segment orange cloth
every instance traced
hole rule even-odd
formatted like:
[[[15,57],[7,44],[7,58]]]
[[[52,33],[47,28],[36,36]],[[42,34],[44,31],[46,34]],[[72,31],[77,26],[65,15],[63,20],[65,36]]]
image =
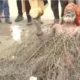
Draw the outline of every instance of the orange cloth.
[[[80,17],[80,11],[79,7],[75,4],[74,3],[70,3],[65,7],[64,12],[71,7],[74,9],[78,17],[79,15]]]
[[[76,24],[79,25],[80,25],[80,9],[77,5],[73,3],[70,3],[65,7],[64,12],[71,7],[74,9],[77,15],[76,20]]]

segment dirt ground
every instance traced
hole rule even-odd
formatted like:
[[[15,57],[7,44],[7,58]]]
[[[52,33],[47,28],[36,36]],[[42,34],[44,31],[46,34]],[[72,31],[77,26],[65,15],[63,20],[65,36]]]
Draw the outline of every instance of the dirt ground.
[[[16,23],[14,21],[17,15],[17,11],[16,0],[9,0],[10,12],[11,19],[13,23],[10,25],[5,23],[3,18],[3,22],[1,23],[0,24],[0,51],[5,48],[8,46],[6,45],[10,45],[13,41],[11,37],[11,34],[10,29],[11,25],[18,25],[22,27],[23,28],[24,28],[29,31],[33,30],[34,29],[34,24],[30,26],[27,26],[27,20],[25,12],[24,14],[23,17],[24,15],[24,20],[20,22]],[[42,21],[45,23],[42,25],[46,25],[46,23],[51,23],[51,22],[54,18],[53,14],[50,8],[50,2],[49,0],[49,4],[45,10],[45,12],[43,16],[42,17]],[[48,16],[47,17],[47,15],[48,15]],[[33,29],[32,29],[32,28],[33,28]]]
[[[5,23],[3,18],[3,22],[1,23],[0,24],[0,80],[29,80],[30,76],[35,76],[38,78],[42,78],[37,80],[80,80],[80,42],[75,40],[76,39],[69,36],[65,35],[64,34],[60,36],[59,34],[57,37],[57,35],[53,38],[52,38],[47,41],[40,40],[35,34],[35,25],[33,22],[31,26],[27,26],[27,19],[25,13],[24,14],[24,20],[20,22],[16,23],[14,21],[17,15],[17,11],[16,0],[9,0],[10,11],[12,23],[11,25]],[[14,25],[18,25],[25,30],[25,34],[26,36],[23,42],[24,43],[19,44],[17,41],[17,43],[12,39],[10,30],[11,28],[11,26],[16,26]],[[49,4],[45,10],[45,12],[41,19],[43,22],[42,26],[44,30],[51,26],[51,25],[53,22],[54,17],[50,7],[50,0],[49,0]],[[61,8],[58,9],[61,10]],[[29,33],[29,37],[28,35]]]

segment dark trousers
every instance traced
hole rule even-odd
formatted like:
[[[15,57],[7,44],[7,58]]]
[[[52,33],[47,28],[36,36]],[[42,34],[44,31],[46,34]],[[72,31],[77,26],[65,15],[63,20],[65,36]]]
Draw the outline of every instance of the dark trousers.
[[[47,0],[43,0],[45,6],[47,3],[49,2]]]
[[[25,4],[26,14],[28,19],[32,19],[31,18],[29,14],[30,9],[30,5],[28,0],[25,0]],[[18,11],[18,15],[22,15],[21,16],[23,15],[22,8],[22,4],[21,0],[17,0],[17,5]]]
[[[55,19],[59,19],[59,15],[58,4],[59,0],[51,0],[51,8],[54,14],[55,18]],[[62,11],[61,17],[62,17],[64,13],[64,10],[65,6],[69,3],[67,1],[61,0],[60,0]]]
[[[30,8],[31,10],[30,4],[28,0],[25,0],[25,4],[26,14],[29,20],[30,18],[31,20],[31,16],[29,14]]]
[[[31,8],[28,0],[25,0],[25,4],[26,14],[28,18],[31,18],[29,14],[30,8]],[[17,0],[17,5],[18,11],[18,15],[22,15],[21,16],[23,15],[22,11],[22,7],[21,0]],[[44,5],[48,4],[47,3],[47,0],[44,0]]]
[[[17,0],[17,5],[18,11],[18,15],[22,15],[21,16],[23,15],[22,10],[22,4],[21,0]]]

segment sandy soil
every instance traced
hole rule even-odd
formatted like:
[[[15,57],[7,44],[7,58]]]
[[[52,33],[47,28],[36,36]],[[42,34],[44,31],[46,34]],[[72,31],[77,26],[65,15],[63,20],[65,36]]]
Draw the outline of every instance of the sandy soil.
[[[24,14],[23,17],[24,15],[24,20],[18,23],[15,23],[14,20],[15,19],[17,15],[17,11],[16,0],[9,0],[10,12],[11,19],[13,23],[10,25],[5,23],[3,18],[3,22],[1,23],[0,24],[0,51],[4,49],[8,46],[12,44],[14,42],[11,37],[11,34],[10,29],[11,25],[18,25],[22,27],[20,28],[25,28],[27,32],[28,30],[30,33],[34,31],[32,30],[35,29],[35,25],[34,24],[30,26],[27,26],[27,20],[25,12]],[[50,7],[50,1],[48,0],[49,2],[49,4],[45,10],[45,13],[44,14],[41,18],[44,23],[42,26],[46,26],[48,24],[52,23],[52,21],[54,18],[53,14]],[[60,8],[59,7],[59,9],[60,9]],[[47,24],[46,25],[46,23],[47,23]]]
[[[48,42],[42,43],[42,40],[38,40],[40,39],[36,37],[35,32],[35,27],[34,22],[31,26],[27,26],[27,19],[25,13],[24,14],[24,20],[18,23],[15,23],[14,20],[15,19],[17,15],[17,11],[16,0],[9,0],[10,11],[11,15],[11,19],[13,23],[10,25],[5,23],[3,19],[3,21],[4,22],[0,23],[0,80],[27,80],[33,71],[33,75],[40,76],[41,74],[41,80],[42,78],[42,77],[46,77],[47,80],[50,79],[48,80],[53,80],[53,78],[51,79],[51,77],[49,76],[55,77],[56,75],[59,77],[55,80],[63,80],[64,75],[66,79],[64,80],[80,80],[80,57],[78,53],[80,53],[80,44],[78,44],[78,41],[76,41],[73,39],[66,36],[65,37],[63,36],[58,38],[58,37],[53,40],[53,39]],[[27,38],[25,38],[22,44],[14,43],[16,42],[12,39],[10,29],[12,25],[18,25],[22,28],[25,29],[25,34]],[[50,8],[50,4],[46,9],[44,15],[42,17],[43,25],[42,23],[43,30],[44,30],[52,24],[53,22],[54,17]],[[72,61],[74,61],[71,67],[68,68],[69,65],[72,58]],[[68,56],[65,56],[65,60],[63,59],[66,52]],[[70,75],[66,74],[70,71]],[[48,72],[47,77],[46,75],[46,71]],[[33,34],[29,36],[27,34]],[[67,41],[68,44],[67,45],[65,41]],[[77,44],[79,45],[78,47],[76,46]],[[77,52],[77,55],[74,54]],[[71,59],[69,59],[67,58],[70,57]],[[49,75],[49,71],[50,73],[51,75]],[[46,56],[44,55],[49,54]],[[56,55],[57,52],[58,55]],[[64,65],[65,63],[66,65],[66,66]],[[54,68],[54,69],[51,68],[55,67]],[[57,74],[55,75],[54,73],[55,73]],[[45,80],[45,78],[43,79],[44,80]],[[53,54],[54,52],[55,54]],[[70,54],[71,52],[71,56]],[[75,56],[75,60],[74,58]],[[52,72],[53,74],[51,74]],[[10,46],[11,45],[13,46]],[[59,45],[61,46],[58,46]],[[7,48],[8,47],[10,48]],[[28,53],[30,54],[27,54]],[[38,73],[39,72],[41,73]]]

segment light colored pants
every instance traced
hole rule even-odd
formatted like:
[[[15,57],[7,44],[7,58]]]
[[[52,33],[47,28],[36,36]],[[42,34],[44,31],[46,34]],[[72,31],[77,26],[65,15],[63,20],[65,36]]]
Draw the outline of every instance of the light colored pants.
[[[71,3],[75,3],[73,2],[76,1],[76,3],[80,8],[80,0],[68,0],[70,4]]]

